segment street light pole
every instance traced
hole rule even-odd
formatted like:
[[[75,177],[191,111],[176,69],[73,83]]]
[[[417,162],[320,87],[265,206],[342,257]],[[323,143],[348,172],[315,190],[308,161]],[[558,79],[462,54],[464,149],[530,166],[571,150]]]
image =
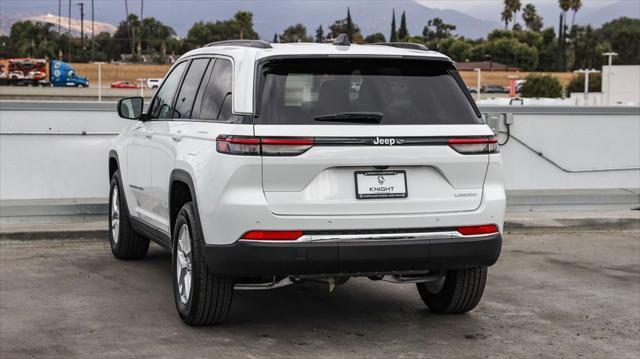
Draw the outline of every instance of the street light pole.
[[[607,56],[608,58],[607,76],[606,87],[606,104],[608,105],[612,104],[610,102],[610,85],[612,73],[611,74],[612,60],[614,56],[618,56],[618,53],[614,52],[610,51],[612,52],[607,52],[603,53],[603,56]]]
[[[589,88],[589,74],[592,73],[599,73],[600,71],[593,69],[582,69],[578,70],[575,70],[574,73],[580,73],[584,74],[585,79],[584,80],[584,104],[587,105],[588,96]]]
[[[481,68],[476,68],[473,70],[477,72],[477,93],[476,100],[480,100],[481,94]]]

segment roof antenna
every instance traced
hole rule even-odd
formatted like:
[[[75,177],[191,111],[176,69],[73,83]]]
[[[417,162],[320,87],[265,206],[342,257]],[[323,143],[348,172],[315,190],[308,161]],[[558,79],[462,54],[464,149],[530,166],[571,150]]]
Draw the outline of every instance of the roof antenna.
[[[345,33],[340,33],[333,42],[333,45],[340,46],[350,46],[351,44],[348,37]]]

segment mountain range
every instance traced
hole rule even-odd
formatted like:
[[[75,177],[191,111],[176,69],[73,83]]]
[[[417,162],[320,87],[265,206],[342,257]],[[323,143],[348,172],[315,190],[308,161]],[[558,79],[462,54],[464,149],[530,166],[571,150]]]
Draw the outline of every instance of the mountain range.
[[[253,13],[254,27],[263,39],[271,40],[274,33],[281,33],[287,26],[300,23],[307,27],[308,34],[313,35],[316,28],[322,24],[326,34],[329,25],[338,19],[346,17],[347,8],[349,8],[353,19],[364,35],[381,31],[387,38],[390,32],[391,14],[394,9],[396,14],[396,22],[399,27],[401,12],[406,11],[408,28],[411,34],[419,35],[429,19],[440,17],[446,22],[456,25],[456,34],[471,38],[483,37],[492,30],[503,26],[500,22],[501,1],[481,2],[467,10],[439,9],[411,0],[378,0],[374,1],[348,0],[339,1],[333,0],[273,0],[197,1],[193,0],[171,1],[158,1],[146,0],[144,4],[144,16],[152,16],[174,28],[179,36],[184,36],[195,21],[211,21],[229,19],[236,11],[245,10]],[[0,3],[0,31],[8,33],[11,24],[15,21],[47,14],[58,14],[58,2],[51,0],[47,1],[23,0],[5,0]],[[591,23],[596,26],[620,16],[640,17],[640,2],[633,0],[617,0],[608,5],[597,7],[584,6],[575,21],[580,24]],[[117,25],[126,15],[123,1],[95,0],[95,21]],[[557,26],[559,10],[555,1],[540,3],[538,7],[546,26]],[[141,10],[140,1],[128,0],[128,10],[139,15]],[[90,2],[85,0],[85,21],[90,20]],[[62,15],[68,15],[68,0],[63,0]],[[73,5],[71,18],[79,18],[78,6]]]

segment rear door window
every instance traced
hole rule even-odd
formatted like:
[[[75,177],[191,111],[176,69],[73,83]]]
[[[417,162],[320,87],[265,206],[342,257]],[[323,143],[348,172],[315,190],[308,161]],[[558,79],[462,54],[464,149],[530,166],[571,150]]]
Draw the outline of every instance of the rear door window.
[[[469,99],[455,78],[455,70],[450,63],[439,61],[396,59],[283,59],[270,61],[264,65],[259,85],[256,124],[353,124],[353,122],[334,122],[316,121],[315,117],[344,113],[374,113],[382,115],[381,125],[460,124],[477,124],[482,123]]]
[[[192,117],[204,120],[213,120],[228,121],[232,114],[232,63],[228,60],[219,58],[215,60],[215,64],[209,67],[210,69],[203,82],[195,103]]]
[[[176,100],[175,109],[173,113],[173,118],[178,119],[190,119],[192,108],[199,88],[210,60],[211,59],[193,59],[185,76],[179,93]]]

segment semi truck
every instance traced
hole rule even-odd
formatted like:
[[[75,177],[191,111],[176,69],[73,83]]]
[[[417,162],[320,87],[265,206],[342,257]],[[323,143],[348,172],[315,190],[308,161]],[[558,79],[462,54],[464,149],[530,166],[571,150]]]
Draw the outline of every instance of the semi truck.
[[[17,58],[13,59],[0,59],[0,85],[36,86],[75,87],[88,87],[89,83],[88,79],[82,76],[78,76],[72,66],[62,61],[54,60],[23,58]]]

